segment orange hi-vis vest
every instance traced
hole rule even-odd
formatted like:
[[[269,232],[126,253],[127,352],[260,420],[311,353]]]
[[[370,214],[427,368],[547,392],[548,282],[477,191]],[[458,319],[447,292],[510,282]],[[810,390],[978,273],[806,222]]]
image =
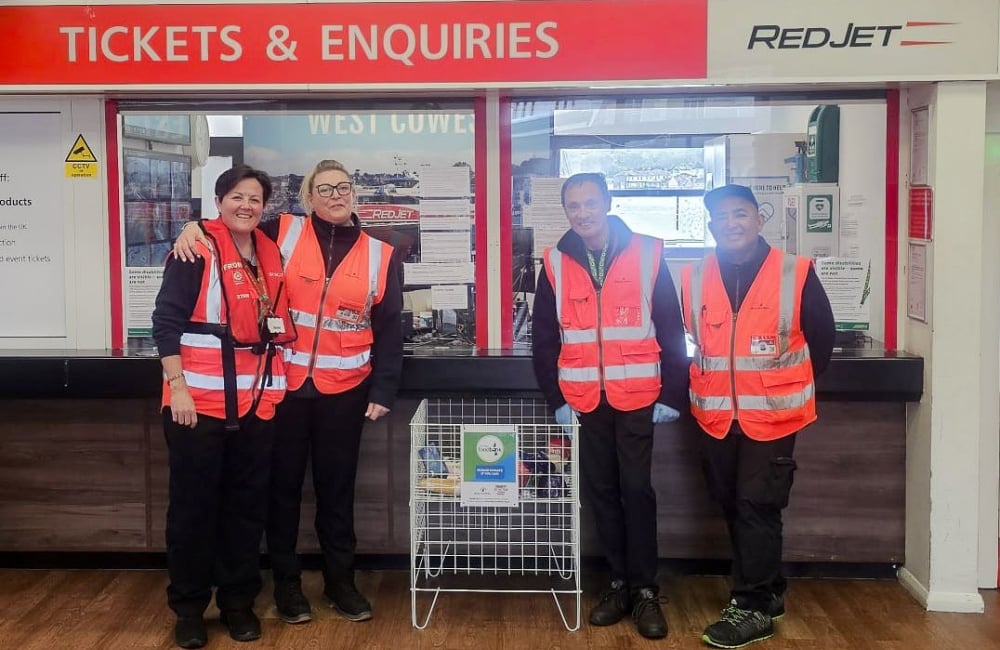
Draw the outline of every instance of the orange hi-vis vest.
[[[281,214],[280,219],[278,244],[284,257],[291,313],[300,334],[292,346],[286,349],[286,367],[289,389],[296,390],[311,376],[318,391],[323,394],[339,394],[359,385],[371,374],[370,358],[373,335],[370,319],[372,306],[383,301],[393,247],[362,232],[351,249],[334,271],[331,278],[326,278],[324,256],[309,217]]]
[[[263,420],[271,419],[286,390],[284,362],[274,347],[294,338],[294,330],[288,307],[280,255],[277,246],[259,231],[253,233],[258,266],[269,298],[273,304],[268,316],[281,319],[284,333],[262,336],[257,276],[245,265],[225,224],[217,219],[202,222],[202,227],[212,239],[212,245],[198,243],[199,252],[205,261],[198,300],[180,342],[180,353],[185,381],[198,413],[226,420],[229,428],[236,428],[236,419],[248,415],[256,402],[256,415]],[[171,394],[169,383],[163,382],[163,406],[169,406]],[[227,409],[227,379],[229,396]]]
[[[706,433],[720,439],[727,435],[735,418],[748,438],[760,441],[774,440],[797,432],[816,419],[814,379],[809,351],[800,323],[802,293],[811,261],[772,248],[749,289],[737,314],[733,314],[716,255],[710,255],[701,262],[685,267],[682,272],[682,294],[685,325],[696,346],[695,358],[690,366],[690,397],[692,414]]]
[[[554,247],[546,249],[544,256],[545,270],[554,291],[561,336],[561,348],[558,360],[558,383],[563,396],[571,407],[579,412],[590,412],[597,408],[603,390],[611,407],[623,411],[635,410],[653,404],[660,395],[660,351],[652,318],[652,298],[663,248],[661,240],[633,233],[630,243],[612,262],[600,291],[596,290],[589,271],[575,260]]]

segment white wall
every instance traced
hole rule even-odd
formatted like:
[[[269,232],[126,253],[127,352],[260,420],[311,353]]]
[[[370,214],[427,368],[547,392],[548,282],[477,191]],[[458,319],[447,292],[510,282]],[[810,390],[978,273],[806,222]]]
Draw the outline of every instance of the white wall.
[[[907,478],[906,565],[900,574],[901,580],[930,610],[981,612],[984,604],[979,594],[980,454],[988,413],[997,411],[998,395],[984,396],[979,388],[984,380],[994,384],[1000,376],[995,349],[985,363],[981,352],[986,341],[996,339],[997,332],[991,309],[983,308],[984,278],[1000,275],[992,228],[985,225],[983,196],[986,90],[983,82],[952,82],[910,89],[902,103],[903,123],[908,125],[910,109],[928,106],[930,123],[928,165],[929,184],[933,187],[935,223],[930,251],[928,323],[905,317],[905,302],[901,325],[907,350],[925,357],[924,399],[918,404],[908,406],[907,449]],[[901,217],[900,238],[907,238],[906,219]],[[905,295],[907,282],[904,274],[898,287]],[[902,142],[908,142],[909,128],[901,131]],[[904,166],[901,174],[904,187],[908,168]],[[906,215],[906,202],[902,203],[901,214]]]
[[[979,570],[981,587],[996,587],[998,578],[998,554],[995,546],[1000,535],[1000,450],[1000,408],[991,408],[990,398],[1000,395],[1000,382],[984,375],[980,387],[984,408],[980,455],[981,490],[980,495],[980,527]],[[984,199],[984,258],[995,257],[995,246],[1000,240],[1000,82],[990,82],[987,87]],[[985,277],[983,284],[983,309],[993,321],[992,336],[985,332],[987,338],[983,342],[983,358],[988,362],[991,357],[1000,359],[1000,280],[995,273],[993,277]]]
[[[9,337],[0,339],[0,345],[7,349],[106,349],[110,343],[110,275],[108,241],[107,166],[104,130],[104,101],[94,98],[0,97],[0,112],[17,112],[28,113],[55,112],[60,114],[60,128],[61,152],[68,152],[81,133],[98,160],[99,172],[96,178],[64,178],[61,158],[52,162],[59,165],[63,200],[65,259],[66,337]],[[36,291],[52,295],[52,299],[63,299],[59,288],[39,286]],[[31,277],[26,275],[23,282],[31,282]],[[3,146],[3,134],[0,134],[0,146]]]

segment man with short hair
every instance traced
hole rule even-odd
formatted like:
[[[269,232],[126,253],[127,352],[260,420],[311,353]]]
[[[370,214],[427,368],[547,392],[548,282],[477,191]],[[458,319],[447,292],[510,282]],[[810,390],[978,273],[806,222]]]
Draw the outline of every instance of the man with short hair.
[[[774,620],[783,615],[786,583],[781,571],[782,543],[782,509],[787,505],[796,466],[793,453],[797,433],[816,419],[814,378],[828,366],[836,330],[830,303],[809,260],[770,247],[760,235],[764,222],[751,188],[727,184],[706,193],[704,200],[710,216],[709,227],[717,243],[716,253],[682,270],[682,308],[685,324],[697,347],[690,369],[691,412],[706,435],[699,436],[702,464],[710,494],[722,507],[732,543],[732,592],[719,620],[705,628],[702,640],[716,647],[735,648],[773,636]]]
[[[570,424],[575,413],[580,423],[579,446],[582,495],[592,514],[610,569],[611,584],[589,614],[591,625],[617,624],[630,610],[641,636],[658,639],[668,635],[656,581],[657,563],[656,497],[650,481],[654,423],[674,421],[687,406],[686,344],[676,291],[663,258],[661,240],[633,233],[618,217],[609,215],[611,197],[603,174],[583,173],[568,178],[562,188],[562,203],[570,228],[555,247],[547,249],[537,285],[533,310],[533,361],[538,384],[561,424]]]

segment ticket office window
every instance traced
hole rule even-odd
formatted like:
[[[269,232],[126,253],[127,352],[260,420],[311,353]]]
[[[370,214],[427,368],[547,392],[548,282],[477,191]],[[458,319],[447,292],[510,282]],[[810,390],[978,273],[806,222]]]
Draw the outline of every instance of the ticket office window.
[[[281,213],[304,214],[299,192],[306,175],[320,159],[338,159],[349,171],[356,198],[355,211],[367,233],[394,245],[403,271],[404,308],[402,326],[406,348],[472,349],[475,344],[475,155],[474,115],[471,103],[435,104],[422,103],[279,107],[272,110],[237,111],[232,107],[190,107],[188,111],[151,113],[146,106],[121,105],[124,125],[134,117],[162,123],[189,123],[194,131],[206,129],[206,141],[199,144],[197,134],[186,144],[136,140],[123,130],[123,274],[127,341],[129,349],[154,354],[150,319],[169,247],[187,218],[214,218],[213,184],[219,173],[240,162],[265,170],[274,182],[274,192],[264,212],[263,221],[274,219]]]
[[[847,344],[865,344],[865,336],[881,339],[884,327],[885,168],[886,110],[882,93],[848,96],[645,96],[578,98],[560,100],[516,99],[511,102],[512,201],[511,219],[514,260],[514,347],[530,347],[533,292],[544,249],[555,244],[569,227],[561,208],[561,181],[577,172],[604,172],[612,198],[611,213],[619,216],[632,230],[661,238],[673,281],[679,285],[681,267],[715,249],[702,199],[705,190],[732,182],[752,187],[766,223],[762,234],[771,246],[815,258]]]

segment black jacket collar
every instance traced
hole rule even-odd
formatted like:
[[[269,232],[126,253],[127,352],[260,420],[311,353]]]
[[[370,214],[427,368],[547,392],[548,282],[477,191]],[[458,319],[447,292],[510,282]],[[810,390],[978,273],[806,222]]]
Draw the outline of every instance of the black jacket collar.
[[[335,225],[318,217],[314,211],[310,217],[314,229],[321,238],[328,239],[332,233],[337,240],[352,239],[356,239],[360,232],[360,220],[356,214],[352,213],[351,221],[350,225]]]
[[[609,230],[609,243],[607,264],[608,268],[617,255],[629,245],[633,233],[625,223],[618,216],[608,214],[607,219]],[[587,249],[581,237],[571,229],[562,236],[557,244],[557,250],[569,256],[585,268],[588,268]]]

